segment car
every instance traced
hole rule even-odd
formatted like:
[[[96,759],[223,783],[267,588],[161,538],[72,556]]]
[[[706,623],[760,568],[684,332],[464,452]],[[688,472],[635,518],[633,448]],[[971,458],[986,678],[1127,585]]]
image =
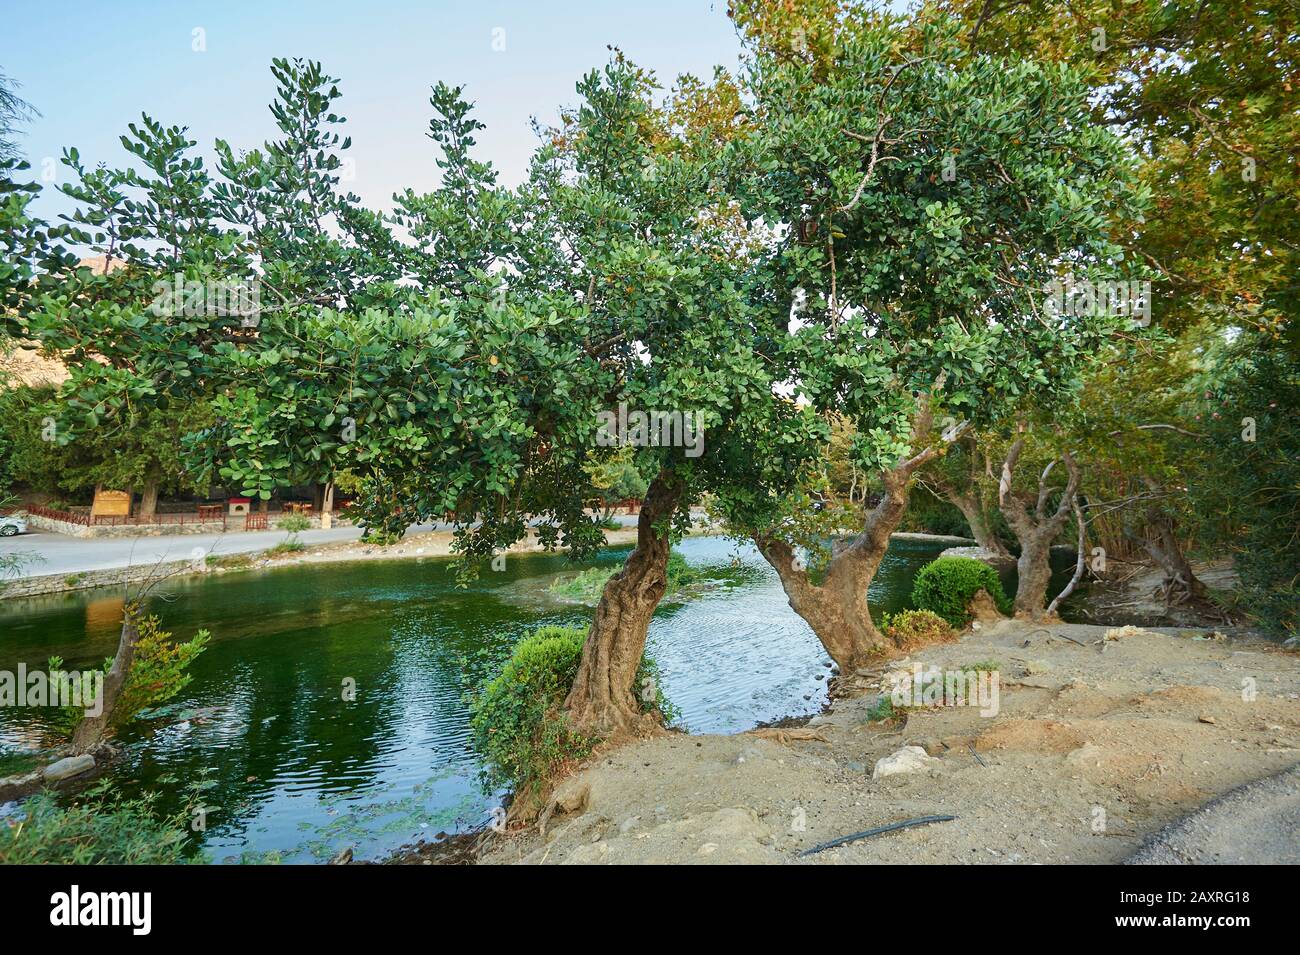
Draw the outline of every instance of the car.
[[[27,532],[28,528],[27,522],[24,518],[14,515],[8,516],[0,516],[0,536],[8,537]]]

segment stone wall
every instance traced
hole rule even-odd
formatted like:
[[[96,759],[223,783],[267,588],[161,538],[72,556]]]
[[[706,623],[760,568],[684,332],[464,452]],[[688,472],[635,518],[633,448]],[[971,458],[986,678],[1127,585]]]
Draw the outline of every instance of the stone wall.
[[[234,519],[228,527],[220,521],[182,524],[176,523],[137,525],[96,525],[90,526],[57,520],[42,516],[28,514],[26,520],[31,527],[78,538],[116,538],[182,535],[209,533],[219,533],[236,529],[234,525],[238,524],[238,530],[242,531],[242,518]]]
[[[193,562],[187,559],[157,564],[141,564],[126,568],[117,568],[30,577],[0,582],[0,600],[89,589],[97,587],[120,586],[145,580],[151,576],[160,577],[190,572],[195,569]]]

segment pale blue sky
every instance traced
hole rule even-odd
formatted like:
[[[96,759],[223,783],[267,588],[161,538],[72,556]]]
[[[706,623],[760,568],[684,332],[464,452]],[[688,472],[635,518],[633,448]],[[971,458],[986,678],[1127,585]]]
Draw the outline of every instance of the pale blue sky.
[[[683,71],[708,76],[716,63],[734,68],[740,48],[723,0],[566,0],[453,2],[446,0],[359,3],[318,0],[207,3],[122,0],[110,4],[0,1],[4,30],[0,37],[0,70],[22,84],[21,94],[42,112],[19,141],[38,175],[45,157],[59,157],[64,146],[75,145],[87,163],[129,164],[117,138],[143,110],[163,123],[186,125],[209,160],[213,138],[227,138],[236,148],[257,145],[275,132],[267,109],[275,88],[268,67],[273,56],[314,58],[339,80],[357,177],[349,185],[369,206],[388,209],[390,193],[409,185],[420,192],[435,186],[434,144],[426,138],[429,87],[438,80],[464,85],[487,129],[479,136],[480,157],[493,160],[508,184],[519,180],[535,142],[528,119],[552,120],[559,106],[576,102],[574,83],[584,72],[607,61],[610,43],[667,82]],[[48,219],[68,209],[69,201],[47,188],[36,209]],[[194,28],[203,28],[207,51],[192,50]],[[493,50],[494,29],[504,29],[504,51]]]

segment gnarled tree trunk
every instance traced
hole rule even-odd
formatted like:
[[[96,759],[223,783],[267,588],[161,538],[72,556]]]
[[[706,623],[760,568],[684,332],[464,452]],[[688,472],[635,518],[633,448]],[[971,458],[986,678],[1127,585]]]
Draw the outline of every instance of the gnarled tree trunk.
[[[787,541],[758,535],[754,541],[765,558],[777,572],[791,608],[808,623],[842,673],[848,674],[865,665],[886,646],[887,642],[870,617],[867,591],[888,547],[890,535],[901,520],[907,501],[907,484],[905,480],[891,480],[896,472],[886,472],[886,492],[867,518],[863,529],[847,545],[834,551],[821,585],[814,585],[792,546]]]
[[[878,504],[867,514],[862,531],[845,546],[834,551],[820,586],[813,583],[789,542],[770,535],[755,534],[754,539],[761,553],[778,573],[791,608],[808,623],[842,673],[848,675],[863,666],[890,644],[870,618],[867,592],[889,545],[890,537],[906,512],[910,484],[917,469],[940,453],[940,448],[931,446],[880,475],[885,490]],[[928,405],[924,403],[913,421],[913,439],[928,435],[932,421]],[[951,443],[964,429],[964,425],[943,438]]]
[[[1020,545],[1021,553],[1017,561],[1018,584],[1013,608],[1017,617],[1036,619],[1046,616],[1047,589],[1051,578],[1050,548],[1071,514],[1080,479],[1080,470],[1069,451],[1061,455],[1069,476],[1057,509],[1049,510],[1048,503],[1053,488],[1047,482],[1056,461],[1051,462],[1040,475],[1036,501],[1032,509],[1011,490],[1012,479],[1024,444],[1023,436],[1013,443],[1004,463],[999,490],[999,505]]]
[[[992,531],[984,508],[976,493],[970,492],[958,492],[951,489],[941,488],[944,497],[961,511],[976,541],[980,548],[996,556],[1009,558],[1011,555],[1002,542]]]
[[[976,454],[978,449],[973,439],[967,438],[964,442],[969,453],[970,466],[965,488],[960,489],[948,478],[942,475],[936,475],[932,485],[939,495],[959,509],[970,529],[972,535],[981,549],[998,557],[1010,559],[1011,555],[1003,543],[993,531],[989,519],[989,514],[980,483],[981,475]],[[985,455],[986,469],[988,463]]]
[[[1140,540],[1141,545],[1151,559],[1163,570],[1165,577],[1162,586],[1165,598],[1170,603],[1176,604],[1207,599],[1207,593],[1203,583],[1196,577],[1186,557],[1176,532],[1175,519],[1152,502],[1146,508],[1145,523]],[[1145,474],[1142,479],[1149,491],[1156,495],[1164,495],[1165,489],[1155,480]]]
[[[112,719],[116,704],[130,671],[139,635],[138,628],[139,606],[129,603],[125,608],[118,648],[110,668],[104,678],[102,688],[102,697],[98,715],[84,717],[74,730],[72,741],[72,750],[75,755],[85,754],[94,750],[102,743]]]
[[[597,605],[576,678],[565,703],[571,725],[583,732],[608,737],[634,732],[643,720],[634,695],[634,680],[643,655],[650,620],[667,587],[666,572],[671,543],[670,522],[685,490],[679,478],[666,471],[651,481],[638,521],[637,543],[621,570],[609,579]]]

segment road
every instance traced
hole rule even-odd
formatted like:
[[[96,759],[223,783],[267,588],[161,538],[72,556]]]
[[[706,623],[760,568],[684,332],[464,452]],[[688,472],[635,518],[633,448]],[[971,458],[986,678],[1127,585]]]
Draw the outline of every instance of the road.
[[[1128,860],[1126,864],[1177,865],[1195,864],[1300,865],[1300,763],[1288,770],[1232,790],[1160,832]]]
[[[279,530],[121,538],[80,538],[36,530],[26,534],[0,539],[0,555],[11,553],[32,553],[39,558],[25,565],[16,577],[23,577],[78,573],[191,558],[197,548],[209,556],[263,551],[283,541],[287,535],[284,530]],[[307,546],[360,539],[362,531],[359,527],[341,526],[326,530],[309,530],[298,533],[298,538]],[[417,525],[412,532],[435,530],[435,525]],[[443,530],[447,525],[436,525]]]
[[[0,555],[25,552],[39,558],[26,564],[14,577],[21,578],[111,569],[193,558],[198,548],[207,556],[263,551],[285,540],[287,532],[280,530],[119,538],[79,538],[38,530],[13,537],[0,537]],[[341,526],[326,530],[309,530],[298,533],[298,539],[308,546],[358,540],[363,532],[359,527]],[[452,529],[449,523],[417,524],[408,529],[407,534]],[[615,519],[625,526],[635,525],[636,515],[618,514]]]

